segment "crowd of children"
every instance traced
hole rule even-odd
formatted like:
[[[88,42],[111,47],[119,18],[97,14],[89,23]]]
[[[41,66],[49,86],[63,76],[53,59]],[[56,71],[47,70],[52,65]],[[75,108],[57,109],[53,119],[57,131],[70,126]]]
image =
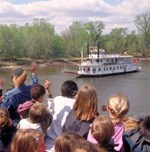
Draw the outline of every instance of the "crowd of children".
[[[25,82],[27,75],[27,71],[21,68],[18,68],[14,70],[12,75],[13,87],[3,94],[4,79],[0,79],[0,152],[150,152],[150,114],[143,114],[133,117],[128,117],[127,114],[130,108],[130,103],[127,97],[120,93],[115,93],[109,97],[106,102],[106,105],[102,106],[102,110],[107,112],[107,114],[103,115],[98,112],[98,99],[96,89],[92,86],[88,84],[83,85],[79,90],[75,81],[68,80],[63,83],[61,87],[61,95],[54,98],[52,98],[51,85],[50,81],[46,80],[44,85],[38,84],[38,78],[36,74],[37,65],[34,61],[30,66],[31,76],[31,84],[26,86]],[[43,102],[45,93],[47,96],[47,105]]]

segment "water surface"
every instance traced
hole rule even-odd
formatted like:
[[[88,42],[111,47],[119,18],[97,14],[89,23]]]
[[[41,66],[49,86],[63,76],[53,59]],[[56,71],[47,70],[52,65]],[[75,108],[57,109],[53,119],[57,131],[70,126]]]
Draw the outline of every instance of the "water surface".
[[[107,97],[111,95],[116,92],[120,92],[127,96],[129,99],[131,107],[129,113],[129,114],[133,115],[138,114],[143,112],[147,113],[150,112],[150,61],[142,61],[141,63],[142,71],[134,73],[125,74],[117,75],[102,77],[84,78],[80,78],[73,74],[67,74],[60,71],[62,71],[62,67],[55,66],[46,68],[40,68],[38,72],[39,82],[43,85],[45,80],[50,80],[52,83],[52,92],[54,97],[58,95],[60,95],[60,88],[62,83],[67,80],[75,80],[79,87],[80,87],[85,84],[90,84],[94,86],[96,88],[98,96],[99,104],[99,110],[101,113],[101,109],[100,107],[104,104],[105,104]],[[12,83],[10,73],[12,72],[9,70],[3,70],[1,71],[0,72],[0,77],[4,77],[7,81],[6,82],[5,90],[7,89],[6,88],[10,87],[11,83]],[[29,83],[30,76],[28,75],[27,83]]]

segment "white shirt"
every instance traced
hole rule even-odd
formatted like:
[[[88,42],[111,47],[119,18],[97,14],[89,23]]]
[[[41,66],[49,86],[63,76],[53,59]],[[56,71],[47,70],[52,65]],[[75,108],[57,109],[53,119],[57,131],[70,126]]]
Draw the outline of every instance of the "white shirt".
[[[60,135],[62,132],[62,127],[64,124],[66,120],[66,118],[68,114],[72,108],[75,101],[75,99],[67,98],[62,96],[58,96],[53,99],[54,112],[53,119],[52,123],[48,129],[46,137],[46,142],[47,150],[48,152],[52,151],[54,145],[54,141],[56,137]]]
[[[38,130],[42,132],[41,125],[38,123],[32,123],[29,121],[27,120],[29,119],[21,119],[18,125],[19,129],[33,129]]]

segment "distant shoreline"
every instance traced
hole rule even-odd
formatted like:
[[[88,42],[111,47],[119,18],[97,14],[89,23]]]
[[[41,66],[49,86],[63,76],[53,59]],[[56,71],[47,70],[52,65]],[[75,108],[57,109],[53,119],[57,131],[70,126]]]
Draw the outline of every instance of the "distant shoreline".
[[[43,67],[56,66],[60,66],[69,65],[73,65],[77,66],[79,64],[80,60],[81,59],[77,59],[75,60],[66,60],[54,61],[56,60],[52,61],[53,60],[49,61],[49,60],[41,62],[35,60],[41,69]],[[24,64],[20,65],[15,63],[16,62],[10,63],[12,62],[8,62],[8,65],[4,65],[0,67],[0,69],[15,69],[19,67],[25,68],[28,69],[29,64]],[[146,58],[141,57],[141,59],[139,56],[139,60],[142,61],[150,61],[150,57],[146,57]]]
[[[55,66],[61,66],[59,67],[66,65],[75,65],[80,61],[74,61],[70,63],[66,61],[46,61],[41,63],[41,62],[35,60],[36,63],[37,61],[37,63],[40,68],[44,67]],[[18,65],[20,64],[13,63],[9,62],[11,63],[8,63],[8,65],[4,65],[0,67],[1,70],[6,69],[15,69],[19,67],[27,69],[29,68],[30,64],[24,64]]]

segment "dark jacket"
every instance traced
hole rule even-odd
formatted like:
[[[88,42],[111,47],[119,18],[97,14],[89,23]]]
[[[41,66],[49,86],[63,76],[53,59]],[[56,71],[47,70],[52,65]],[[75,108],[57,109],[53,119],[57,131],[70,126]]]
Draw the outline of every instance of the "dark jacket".
[[[128,132],[124,133],[123,137],[124,147],[124,152],[150,152],[150,141],[145,140],[143,136],[141,135],[140,130],[141,129],[133,129],[135,130],[126,131]]]
[[[7,148],[11,142],[14,135],[17,130],[15,126],[12,125],[7,128],[3,129],[0,135],[0,138],[5,147]]]
[[[94,119],[93,119],[89,121],[78,120],[76,117],[75,112],[76,111],[72,109],[68,115],[66,119],[66,123],[65,121],[63,128],[62,129],[63,132],[68,131],[72,131],[77,133],[82,136],[86,139],[87,139],[87,136],[90,129],[90,125],[91,125]]]

